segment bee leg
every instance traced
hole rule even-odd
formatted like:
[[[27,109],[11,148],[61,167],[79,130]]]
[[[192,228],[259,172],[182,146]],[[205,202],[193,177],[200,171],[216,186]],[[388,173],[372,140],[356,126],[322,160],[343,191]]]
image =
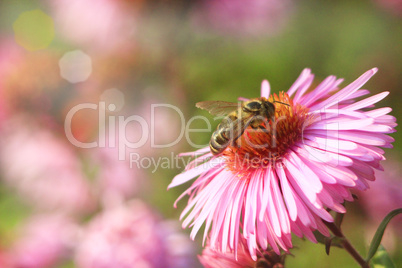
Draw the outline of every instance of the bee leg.
[[[243,129],[241,132],[236,134],[232,141],[232,145],[233,147],[236,146],[239,147],[237,148],[241,147],[241,139],[240,142],[238,142],[240,137],[243,135],[244,131]]]

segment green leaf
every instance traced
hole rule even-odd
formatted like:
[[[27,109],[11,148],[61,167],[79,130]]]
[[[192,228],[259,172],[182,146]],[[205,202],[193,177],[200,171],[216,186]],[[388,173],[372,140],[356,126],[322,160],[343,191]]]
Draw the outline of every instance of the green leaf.
[[[327,239],[331,239],[330,238],[325,236],[319,232],[318,231],[314,231],[313,233],[318,243],[325,244],[327,243]]]
[[[327,255],[329,255],[330,251],[330,248],[333,246],[340,248],[343,248],[342,241],[343,243],[343,238],[336,237],[332,236],[331,237],[327,237],[323,235],[317,231],[314,231],[315,238],[317,239],[317,242],[325,245],[325,250]]]
[[[375,254],[381,242],[385,229],[392,218],[397,215],[401,213],[402,213],[402,208],[391,211],[391,212],[385,217],[379,226],[374,236],[370,245],[368,256],[366,260],[368,263],[371,259]]]
[[[371,267],[374,268],[395,268],[395,266],[392,261],[385,249],[382,245],[380,245],[376,253],[372,259],[371,262]]]

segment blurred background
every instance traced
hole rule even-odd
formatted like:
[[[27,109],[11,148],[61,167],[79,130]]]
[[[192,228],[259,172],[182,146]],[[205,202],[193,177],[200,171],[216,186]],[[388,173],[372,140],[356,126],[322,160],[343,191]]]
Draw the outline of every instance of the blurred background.
[[[258,97],[261,80],[268,79],[274,92],[287,90],[303,69],[309,66],[316,75],[317,83],[330,74],[345,78],[344,86],[370,68],[378,67],[379,71],[365,87],[375,94],[386,90],[392,93],[378,105],[393,107],[392,115],[399,118],[402,113],[402,46],[402,0],[315,1],[311,0],[200,0],[196,1],[176,0],[153,1],[139,0],[18,0],[1,0],[0,5],[0,267],[200,267],[197,256],[202,251],[200,237],[194,242],[189,239],[189,230],[181,230],[179,216],[186,202],[179,202],[177,210],[173,206],[174,201],[190,184],[166,191],[171,179],[183,170],[184,162],[175,159],[179,152],[194,151],[194,145],[208,144],[210,133],[191,133],[189,137],[180,137],[181,118],[177,110],[164,106],[152,109],[153,104],[170,104],[182,111],[186,124],[192,116],[207,115],[193,106],[197,101],[212,100],[236,101],[238,96]],[[401,175],[402,144],[400,131],[393,134],[395,148],[386,150],[385,172],[379,173],[369,192],[357,193],[358,201],[347,205],[348,212],[344,220],[344,231],[362,254],[366,255],[369,243],[378,224],[389,211],[402,205],[402,186]],[[287,267],[357,267],[352,258],[339,248],[333,248],[329,257],[324,253],[324,246],[295,238],[295,248],[287,261]],[[402,222],[400,217],[394,219],[384,236],[384,245],[397,265],[402,266],[401,244]],[[137,120],[124,120],[134,115],[144,118],[146,123],[154,122],[154,129],[147,129]],[[190,124],[191,129],[205,128],[205,121],[195,120]],[[152,138],[155,144],[175,144],[166,148],[153,148]],[[127,148],[127,144],[142,143],[144,137],[143,145],[138,148]],[[166,164],[156,166],[151,159]],[[220,122],[212,122],[212,129]]]

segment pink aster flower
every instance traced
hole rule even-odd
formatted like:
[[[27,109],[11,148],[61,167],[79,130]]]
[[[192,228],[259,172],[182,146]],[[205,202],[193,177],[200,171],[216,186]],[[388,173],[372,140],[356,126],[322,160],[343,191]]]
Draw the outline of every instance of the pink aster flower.
[[[208,246],[204,249],[201,256],[199,256],[199,260],[205,268],[244,268],[265,267],[269,268],[272,267],[279,268],[284,267],[284,261],[286,255],[278,255],[272,251],[268,250],[262,252],[258,254],[258,260],[253,260],[249,254],[249,253],[245,239],[241,239],[238,248],[238,252],[236,257],[233,251],[228,250],[228,251],[223,253],[218,251],[213,250]]]
[[[327,210],[328,208],[339,213],[345,213],[344,201],[352,201],[351,189],[365,190],[369,187],[367,182],[375,180],[374,169],[382,169],[380,161],[384,159],[383,150],[378,146],[390,148],[393,139],[385,134],[394,132],[396,118],[388,115],[392,108],[368,109],[388,95],[388,91],[357,101],[356,98],[367,95],[370,91],[360,88],[377,72],[376,67],[365,73],[353,82],[342,89],[337,88],[343,80],[331,75],[313,89],[309,90],[314,78],[309,69],[305,69],[287,92],[271,95],[268,81],[263,81],[259,100],[268,100],[276,105],[274,119],[261,123],[265,131],[257,131],[248,127],[234,145],[229,145],[221,154],[213,155],[208,147],[188,154],[198,158],[187,166],[185,171],[174,178],[169,188],[182,184],[192,179],[197,178],[191,186],[179,198],[190,195],[187,207],[182,211],[181,219],[185,218],[183,227],[192,226],[191,239],[195,236],[205,222],[204,242],[209,233],[210,248],[224,252],[231,250],[238,251],[237,245],[243,236],[246,240],[251,256],[256,260],[258,250],[270,247],[279,254],[281,248],[286,251],[292,247],[291,235],[304,236],[315,242],[313,231],[317,230],[325,235],[330,235],[324,222],[332,222],[333,218]]]

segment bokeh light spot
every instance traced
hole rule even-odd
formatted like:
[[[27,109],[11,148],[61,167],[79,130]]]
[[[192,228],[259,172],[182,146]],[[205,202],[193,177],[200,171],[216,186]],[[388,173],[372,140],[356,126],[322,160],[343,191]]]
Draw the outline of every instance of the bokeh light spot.
[[[114,104],[109,104],[108,107],[109,111],[113,111],[111,112],[115,111],[116,107],[116,105]]]
[[[90,57],[82,51],[78,50],[75,50],[70,52],[65,53],[61,59],[59,60],[60,74],[62,77],[71,83],[75,83],[82,82],[88,79],[92,72],[92,61]]]
[[[40,50],[48,47],[54,38],[54,23],[52,18],[39,9],[28,11],[21,13],[14,23],[13,28],[16,42],[21,46],[30,51]]]

